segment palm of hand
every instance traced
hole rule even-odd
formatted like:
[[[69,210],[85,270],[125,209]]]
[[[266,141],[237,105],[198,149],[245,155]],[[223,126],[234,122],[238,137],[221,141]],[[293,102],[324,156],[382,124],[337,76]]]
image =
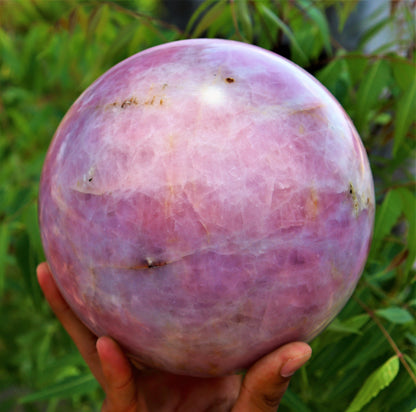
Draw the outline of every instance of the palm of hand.
[[[133,368],[117,343],[107,337],[103,337],[97,340],[98,357],[101,361],[101,369],[104,379],[102,385],[107,395],[103,408],[103,412],[152,411],[169,412],[174,410],[185,411],[230,411],[238,397],[242,381],[242,377],[238,375],[207,379],[176,375],[164,372],[149,370],[138,370]]]

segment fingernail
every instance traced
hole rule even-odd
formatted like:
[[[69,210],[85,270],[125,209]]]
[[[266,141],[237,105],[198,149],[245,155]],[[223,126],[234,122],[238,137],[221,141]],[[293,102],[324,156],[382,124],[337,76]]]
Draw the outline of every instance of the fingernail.
[[[287,360],[285,364],[282,367],[280,371],[280,375],[285,378],[287,378],[291,376],[308,361],[311,356],[311,353],[305,353],[304,355],[294,358]]]

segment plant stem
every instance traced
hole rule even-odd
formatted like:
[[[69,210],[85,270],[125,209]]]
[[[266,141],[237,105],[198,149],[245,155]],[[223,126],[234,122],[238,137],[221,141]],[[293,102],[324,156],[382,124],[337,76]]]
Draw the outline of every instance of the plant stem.
[[[416,385],[416,376],[413,372],[411,368],[405,359],[403,354],[393,339],[383,325],[376,315],[374,311],[364,304],[361,300],[354,296],[354,298],[357,302],[369,315],[377,325],[393,349],[402,364],[407,371],[409,375]]]

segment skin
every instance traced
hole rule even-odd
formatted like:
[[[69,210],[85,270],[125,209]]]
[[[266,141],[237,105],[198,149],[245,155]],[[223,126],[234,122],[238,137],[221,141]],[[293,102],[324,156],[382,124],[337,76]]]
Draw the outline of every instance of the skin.
[[[294,373],[309,360],[312,352],[310,346],[302,342],[295,342],[284,345],[256,362],[248,371],[245,376],[237,375],[206,379],[175,375],[169,373],[143,368],[138,365],[133,366],[117,343],[108,336],[96,337],[76,316],[62,297],[55,283],[47,263],[41,263],[37,269],[38,281],[45,296],[53,311],[75,343],[78,349],[107,396],[103,403],[101,412],[151,412],[189,411],[220,412],[224,411],[241,412],[267,412],[276,411]]]

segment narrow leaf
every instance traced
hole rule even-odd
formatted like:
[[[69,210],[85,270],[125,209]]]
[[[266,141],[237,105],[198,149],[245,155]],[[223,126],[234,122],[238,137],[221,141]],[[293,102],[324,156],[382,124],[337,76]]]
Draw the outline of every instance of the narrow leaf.
[[[340,72],[344,71],[345,65],[344,61],[340,59],[334,59],[321,70],[316,74],[317,79],[322,83],[329,89],[335,84],[338,79]]]
[[[31,296],[34,304],[36,308],[39,308],[41,300],[40,291],[39,287],[36,281],[36,277],[34,275],[36,267],[37,261],[33,248],[30,242],[30,238],[26,230],[23,230],[16,236],[15,253],[21,272],[27,293]]]
[[[345,333],[362,334],[360,328],[369,320],[369,315],[363,314],[364,315],[359,315],[342,322],[337,318],[333,320],[329,326],[328,325],[328,330],[341,333]]]
[[[390,308],[380,309],[375,311],[376,314],[393,323],[398,324],[405,324],[413,321],[413,318],[411,314],[405,309],[398,307],[388,307]]]
[[[363,385],[351,403],[346,412],[358,412],[383,389],[390,385],[397,375],[399,370],[399,360],[397,356],[393,356],[367,378]]]
[[[361,80],[369,62],[369,57],[364,55],[358,54],[352,54],[345,56],[346,64],[347,62],[348,69],[352,84],[355,85]]]
[[[250,16],[249,8],[248,7],[247,0],[240,0],[235,3],[236,6],[239,19],[241,21],[243,32],[243,37],[249,41],[250,42],[252,42],[253,36],[253,25]]]
[[[107,20],[109,15],[109,11],[108,6],[104,4],[105,5],[100,5],[94,8],[91,13],[88,19],[87,38],[89,40],[91,40],[95,34],[101,35],[107,23]]]
[[[316,6],[314,6],[313,2],[309,0],[298,0],[298,2],[303,8],[306,13],[309,17],[316,25],[319,29],[319,33],[323,43],[325,49],[328,54],[331,54],[331,48],[330,31],[327,18],[325,16]]]
[[[62,382],[51,386],[43,390],[30,394],[19,399],[19,403],[27,403],[42,400],[56,398],[68,398],[77,395],[88,393],[98,388],[98,383],[95,378],[90,374],[67,378]]]
[[[283,398],[282,397],[281,405],[289,407],[292,410],[298,412],[311,412],[311,410],[304,403],[300,398],[299,396],[289,389],[285,392],[285,394]]]
[[[338,100],[342,103],[346,96],[351,86],[350,79],[346,64],[344,59],[334,59],[323,69],[316,74],[317,79],[324,84]]]
[[[355,123],[359,131],[363,130],[368,118],[370,112],[378,102],[380,94],[387,85],[390,77],[390,71],[389,64],[385,61],[380,59],[373,63],[368,73],[361,82],[357,95],[356,108]]]
[[[395,55],[395,58],[391,60],[391,65],[394,78],[396,82],[400,88],[403,92],[408,90],[415,81],[416,79],[416,66],[410,61]]]
[[[416,375],[416,364],[415,360],[412,359],[409,355],[405,354],[404,353],[404,357],[406,361],[407,361],[411,368],[414,374],[415,373]]]
[[[389,25],[390,25],[392,21],[390,16],[388,16],[377,23],[372,27],[366,31],[363,37],[361,38],[360,43],[358,49],[363,50],[368,43],[383,30]]]
[[[347,319],[342,323],[348,327],[356,329],[358,331],[369,321],[370,317],[367,313],[362,313],[364,314],[357,315]]]
[[[407,246],[408,254],[406,263],[405,268],[405,273],[407,274],[413,266],[416,260],[416,215],[415,211],[416,207],[416,196],[409,190],[405,188],[399,188],[398,191],[401,197],[403,208],[403,212],[407,220]]]
[[[416,336],[410,333],[406,333],[405,336],[409,342],[413,344],[416,348]]]
[[[416,78],[410,83],[410,87],[398,100],[396,109],[395,124],[394,143],[393,154],[396,155],[405,137],[408,130],[412,123],[416,121]]]
[[[9,244],[9,227],[3,222],[0,227],[0,298],[2,297],[4,289],[7,255]]]
[[[260,2],[257,6],[264,16],[265,16],[275,24],[288,38],[294,50],[299,56],[301,60],[301,64],[305,66],[308,62],[308,58],[299,45],[293,33],[289,27],[270,9]]]
[[[341,33],[347,20],[350,15],[354,10],[358,4],[359,0],[350,0],[350,1],[339,3],[337,1],[336,5],[338,6],[338,12],[339,22],[338,29]]]
[[[33,200],[27,204],[21,214],[21,220],[26,228],[29,237],[30,245],[36,257],[36,261],[43,260],[45,258],[41,241],[40,231],[38,222],[37,203]]]
[[[188,35],[191,31],[194,26],[195,23],[205,12],[208,9],[214,4],[218,1],[216,0],[206,0],[198,7],[189,20],[186,29],[185,34]]]
[[[197,38],[205,31],[218,19],[225,9],[227,5],[226,1],[221,0],[215,4],[212,8],[207,11],[195,28],[192,33],[192,38]]]
[[[381,206],[376,213],[376,217],[374,229],[373,242],[373,249],[374,253],[378,249],[383,239],[391,230],[396,223],[398,219],[402,212],[402,202],[401,197],[398,191],[393,189],[388,192]]]

